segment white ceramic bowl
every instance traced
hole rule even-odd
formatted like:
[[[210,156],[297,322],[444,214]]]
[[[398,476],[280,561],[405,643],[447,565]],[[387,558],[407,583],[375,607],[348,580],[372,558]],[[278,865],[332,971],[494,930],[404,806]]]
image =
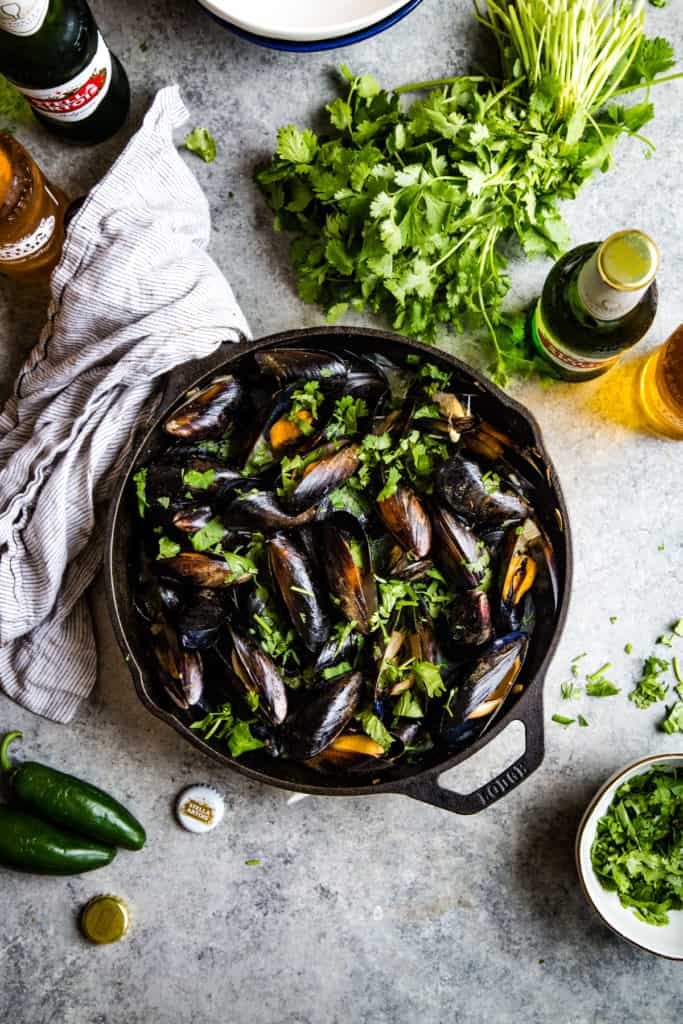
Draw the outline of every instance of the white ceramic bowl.
[[[637,919],[632,909],[623,907],[616,892],[605,890],[595,874],[591,861],[591,849],[596,833],[598,820],[606,813],[618,787],[631,778],[646,771],[655,766],[683,768],[683,754],[661,754],[642,759],[627,766],[611,777],[599,790],[589,805],[579,825],[575,849],[577,867],[584,895],[593,908],[610,928],[635,946],[663,957],[683,962],[683,910],[669,912],[669,925],[656,926],[645,923]]]
[[[318,0],[199,0],[215,16],[231,23],[248,32],[273,39],[282,39],[306,42],[345,36],[366,28],[388,17],[403,6],[407,0],[326,0],[322,3]]]

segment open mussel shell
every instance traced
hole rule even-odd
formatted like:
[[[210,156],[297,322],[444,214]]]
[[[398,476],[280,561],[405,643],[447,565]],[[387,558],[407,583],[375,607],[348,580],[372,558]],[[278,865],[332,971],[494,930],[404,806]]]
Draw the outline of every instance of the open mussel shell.
[[[330,633],[330,621],[323,603],[319,585],[316,581],[309,561],[301,547],[284,533],[277,533],[266,542],[268,567],[294,627],[306,648],[314,655],[327,640]]]
[[[364,678],[359,671],[326,684],[293,714],[288,717],[274,743],[273,752],[295,761],[308,761],[321,753],[342,733],[351,721],[360,703]]]
[[[492,718],[502,707],[519,675],[528,645],[528,636],[523,633],[515,633],[495,641],[488,650],[482,653],[456,688],[454,696],[444,709],[442,717],[442,731],[448,739],[457,739],[460,728],[464,723],[485,718],[490,722]]]
[[[167,621],[159,617],[151,629],[153,640],[153,650],[156,660],[161,683],[169,698],[184,711],[199,703],[204,691],[204,677],[201,656],[195,651],[185,650],[180,647],[177,633]]]
[[[378,608],[377,589],[368,540],[360,525],[349,515],[338,514],[323,524],[322,531],[325,555],[324,559],[325,569],[330,590],[339,602],[341,611],[348,621],[355,623],[362,634],[370,633],[372,619]]]
[[[233,670],[238,683],[245,691],[257,694],[259,698],[257,713],[271,724],[278,725],[285,720],[288,710],[288,702],[285,684],[273,660],[256,644],[231,628],[229,634],[232,641],[232,650],[228,653],[225,643],[220,643],[217,648],[219,656],[228,663]]]
[[[366,735],[358,733],[344,732],[316,756],[306,761],[308,766],[323,773],[336,774],[373,772],[385,770],[393,766],[393,761],[386,758],[384,748]]]
[[[220,438],[229,426],[232,413],[243,399],[243,387],[237,379],[230,375],[215,377],[209,384],[196,394],[189,398],[167,418],[163,424],[164,431],[175,437],[194,440],[213,439]]]
[[[466,458],[458,453],[454,453],[440,468],[437,475],[437,488],[439,494],[453,512],[470,524],[482,527],[494,527],[502,523],[519,521],[528,517],[531,511],[530,506],[524,498],[508,491],[504,491],[484,480],[482,471],[476,462]]]
[[[307,466],[301,478],[289,496],[288,505],[294,514],[301,513],[320,502],[326,495],[346,482],[356,471],[360,463],[360,446],[356,444],[348,444],[341,447],[334,445],[329,452]]]
[[[161,559],[157,564],[157,570],[162,577],[170,577],[189,584],[204,588],[221,588],[244,583],[252,578],[252,572],[233,572],[225,560],[195,552],[183,552],[171,558]]]
[[[537,565],[532,555],[532,543],[540,538],[540,532],[533,521],[529,518],[520,526],[511,526],[507,530],[501,546],[498,578],[499,604],[497,611],[499,629],[508,630],[518,627],[524,599],[534,585],[537,574]]]
[[[347,368],[344,361],[330,352],[301,349],[279,348],[256,353],[254,357],[259,369],[264,375],[272,377],[282,386],[294,381],[315,380],[327,382],[336,381],[343,383],[347,375]]]
[[[411,552],[419,559],[425,558],[430,550],[432,539],[432,530],[430,518],[420,499],[410,487],[400,482],[392,495],[376,503],[381,520],[405,550]]]
[[[390,577],[408,582],[412,582],[423,579],[434,567],[433,561],[427,558],[419,559],[411,552],[406,550],[399,545],[393,545],[389,551],[386,566],[387,572]]]
[[[488,559],[486,548],[464,521],[443,507],[435,507],[432,512],[432,522],[434,534],[434,554],[444,565],[452,576],[466,588],[476,588],[486,576]]]
[[[492,613],[488,596],[483,590],[477,589],[460,591],[456,596],[450,612],[451,634],[453,641],[459,645],[478,647],[488,643],[493,635]]]

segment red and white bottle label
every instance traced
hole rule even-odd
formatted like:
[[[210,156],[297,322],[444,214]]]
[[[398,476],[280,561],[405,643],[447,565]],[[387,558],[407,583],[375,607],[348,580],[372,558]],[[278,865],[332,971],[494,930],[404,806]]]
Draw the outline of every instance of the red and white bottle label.
[[[48,89],[30,89],[17,86],[37,112],[53,121],[62,122],[74,122],[83,120],[91,115],[103,100],[111,83],[112,67],[111,54],[101,34],[98,31],[98,43],[95,54],[87,66],[76,76],[62,85]]]
[[[43,24],[49,8],[49,0],[17,0],[11,2],[0,0],[0,29],[19,36],[27,36],[36,33]]]

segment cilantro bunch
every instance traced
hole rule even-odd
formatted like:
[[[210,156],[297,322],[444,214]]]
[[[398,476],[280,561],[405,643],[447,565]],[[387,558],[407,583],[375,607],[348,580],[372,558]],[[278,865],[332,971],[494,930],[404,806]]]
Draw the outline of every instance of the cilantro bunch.
[[[256,177],[275,218],[275,229],[296,232],[290,251],[301,298],[322,305],[332,323],[350,309],[387,315],[396,330],[434,342],[440,324],[456,330],[486,326],[493,347],[493,377],[504,384],[511,374],[529,375],[534,365],[521,317],[505,316],[502,306],[510,286],[504,245],[515,239],[527,256],[559,257],[570,241],[557,201],[573,198],[596,170],[608,170],[617,138],[625,134],[641,139],[640,130],[655,113],[649,99],[628,108],[615,100],[622,94],[678,76],[663,74],[674,65],[673,51],[666,40],[644,37],[642,4],[605,4],[595,0],[491,0],[476,13],[498,41],[503,75],[447,78],[385,90],[371,75],[354,76],[342,66],[346,93],[326,105],[331,130],[323,136],[289,125],[279,129],[275,157]],[[427,95],[404,107],[400,94],[427,89]]]

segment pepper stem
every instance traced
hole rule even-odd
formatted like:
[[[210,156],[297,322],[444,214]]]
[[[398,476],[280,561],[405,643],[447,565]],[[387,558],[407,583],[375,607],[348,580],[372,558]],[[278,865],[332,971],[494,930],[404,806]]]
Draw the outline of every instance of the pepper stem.
[[[21,739],[23,735],[20,731],[13,731],[4,735],[0,744],[0,766],[4,772],[9,772],[13,769],[8,757],[8,751],[10,744],[17,739]]]

